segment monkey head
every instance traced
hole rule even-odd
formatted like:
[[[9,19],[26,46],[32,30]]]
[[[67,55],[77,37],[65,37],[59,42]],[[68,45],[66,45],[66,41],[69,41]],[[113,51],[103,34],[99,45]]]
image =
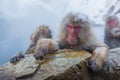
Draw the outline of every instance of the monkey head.
[[[107,25],[112,28],[118,26],[118,18],[115,16],[110,16],[107,20]]]
[[[72,24],[68,24],[67,27],[68,31],[68,35],[67,40],[69,44],[73,45],[78,43],[78,38],[79,40],[78,35],[79,31],[80,33],[80,29],[81,27],[79,25],[75,24],[76,25]]]
[[[52,38],[51,29],[50,30],[49,26],[45,25],[40,25],[42,26],[37,27],[35,31],[34,30],[34,34],[33,32],[30,38],[31,41],[33,42],[37,42],[38,39],[45,38]]]
[[[51,38],[52,37],[51,32],[51,31],[47,25],[43,25],[39,27],[39,30],[40,38]]]
[[[71,45],[76,45],[80,43],[83,43],[87,37],[88,36],[87,33],[88,35],[90,31],[90,27],[89,24],[87,20],[84,20],[86,19],[80,16],[79,15],[81,14],[76,14],[70,13],[63,19],[63,23],[61,23],[65,25],[62,26],[63,28],[61,32],[62,35],[66,35],[65,40],[66,38],[67,43]]]
[[[108,36],[115,37],[120,37],[120,31],[119,18],[118,20],[117,16],[110,16],[106,21],[105,34],[106,36],[110,35]]]

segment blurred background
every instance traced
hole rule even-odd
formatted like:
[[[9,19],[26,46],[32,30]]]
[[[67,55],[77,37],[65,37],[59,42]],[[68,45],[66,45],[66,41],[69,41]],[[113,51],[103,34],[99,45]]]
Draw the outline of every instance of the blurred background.
[[[107,16],[116,14],[119,18],[120,6],[120,0],[0,0],[0,65],[1,65],[7,62],[10,58],[16,52],[21,50],[24,51],[28,48],[29,44],[30,43],[29,38],[31,34],[35,29],[38,26],[44,24],[49,25],[52,30],[53,38],[56,39],[57,33],[59,29],[60,24],[62,19],[67,13],[72,11],[75,12],[80,12],[84,16],[88,17],[92,26],[93,30],[94,33],[99,40],[103,41],[104,35],[104,22]]]

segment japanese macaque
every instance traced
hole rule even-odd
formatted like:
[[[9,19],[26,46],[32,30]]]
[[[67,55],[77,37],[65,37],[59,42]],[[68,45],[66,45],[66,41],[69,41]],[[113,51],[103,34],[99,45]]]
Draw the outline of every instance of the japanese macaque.
[[[81,50],[86,50],[92,52],[92,56],[89,62],[88,66],[92,71],[96,71],[100,70],[105,62],[106,62],[108,50],[108,46],[104,43],[101,42],[96,39],[92,33],[89,22],[85,19],[81,17],[80,16],[80,15],[76,13],[77,14],[70,13],[68,14],[67,15],[63,20],[60,27],[60,30],[57,42],[58,42],[60,49],[66,49]]]
[[[38,42],[38,44],[41,43],[41,42],[44,43],[42,45],[45,44],[44,40],[46,41],[46,43],[49,42],[48,44],[50,44],[50,42],[52,43],[53,42],[53,44],[56,43],[53,41],[49,39],[47,40],[44,39],[44,40],[40,40],[44,38],[52,38],[51,31],[48,26],[45,25],[42,25],[36,28],[35,32],[31,35],[30,40],[31,42],[29,48],[26,50],[25,54],[34,53],[35,50],[35,53],[37,52],[36,49],[40,48],[40,46],[39,45],[37,45],[37,42]],[[21,51],[20,52],[18,52],[10,60],[11,63],[15,63],[18,62],[20,60],[20,58],[25,58],[20,56],[24,56]],[[38,57],[38,54],[33,55],[35,56],[36,59]],[[53,50],[54,50],[54,46],[53,46]],[[47,49],[47,46],[46,46],[46,49]],[[50,40],[50,41],[49,41]],[[36,46],[37,45],[37,46]],[[43,46],[44,47],[44,46]]]
[[[26,51],[25,53],[27,54],[32,53],[34,53],[34,50],[36,46],[36,44],[39,39],[46,38],[52,38],[51,31],[47,25],[44,25],[37,27],[34,33],[31,35],[30,40],[31,42],[29,47]]]
[[[105,33],[104,42],[108,45],[110,49],[120,47],[120,24],[118,23],[120,23],[117,17],[115,16],[111,16],[107,18],[109,19],[106,20]]]

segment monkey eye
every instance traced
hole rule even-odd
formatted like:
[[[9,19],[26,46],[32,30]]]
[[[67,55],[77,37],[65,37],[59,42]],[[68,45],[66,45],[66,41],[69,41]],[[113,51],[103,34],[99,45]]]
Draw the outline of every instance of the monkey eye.
[[[82,27],[78,26],[75,26],[75,29],[80,29]]]
[[[68,24],[68,27],[72,29],[73,27],[74,29],[74,25],[70,24]]]

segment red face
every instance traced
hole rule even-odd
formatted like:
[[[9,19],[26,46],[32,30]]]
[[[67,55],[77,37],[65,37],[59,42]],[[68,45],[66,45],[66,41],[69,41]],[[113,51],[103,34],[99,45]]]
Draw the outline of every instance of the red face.
[[[115,19],[110,19],[108,22],[109,26],[112,27],[116,26],[116,22],[117,23]]]
[[[79,39],[78,34],[80,32],[80,28],[82,28],[78,25],[68,24],[67,28],[68,26],[68,35],[67,40],[69,44],[73,45],[78,43],[78,37]]]

